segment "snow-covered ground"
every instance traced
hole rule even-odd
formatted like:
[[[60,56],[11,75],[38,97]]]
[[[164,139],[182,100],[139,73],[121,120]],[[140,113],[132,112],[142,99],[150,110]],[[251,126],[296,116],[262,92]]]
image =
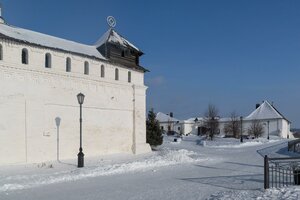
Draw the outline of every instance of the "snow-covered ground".
[[[149,154],[140,156],[126,155],[117,155],[86,159],[85,167],[80,169],[76,168],[76,159],[58,162],[54,162],[31,165],[5,166],[0,168],[0,199],[22,200],[27,199],[70,199],[74,200],[81,199],[89,200],[98,199],[212,199],[300,199],[300,189],[297,187],[277,189],[263,190],[263,155],[282,156],[292,155],[286,151],[287,141],[273,138],[269,141],[264,139],[246,140],[241,144],[238,139],[222,138],[217,138],[213,141],[204,141],[196,136],[187,136],[174,142],[174,137],[165,136],[164,144]]]
[[[217,137],[213,139],[215,140],[202,140],[201,143],[203,146],[217,148],[241,148],[251,146],[255,146],[267,143],[277,142],[281,140],[279,137],[272,136],[269,140],[265,138],[246,139],[243,139],[243,143],[240,142],[240,139],[230,138],[225,138]]]
[[[220,200],[229,200],[227,199],[234,200],[236,199],[249,200],[255,199],[260,200],[299,200],[300,198],[300,187],[294,186],[292,187],[287,187],[275,189],[269,189],[264,192],[258,191],[252,191],[248,190],[242,191],[236,191],[234,190],[225,192],[221,192],[217,194],[212,195],[209,199]]]

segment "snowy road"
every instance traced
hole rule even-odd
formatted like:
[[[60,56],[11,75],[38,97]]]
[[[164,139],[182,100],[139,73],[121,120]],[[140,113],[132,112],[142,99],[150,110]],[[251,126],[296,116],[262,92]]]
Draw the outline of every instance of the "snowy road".
[[[87,167],[78,170],[74,164],[53,163],[53,168],[48,168],[49,164],[45,166],[39,167],[35,165],[24,166],[4,167],[0,168],[0,199],[25,200],[43,199],[48,200],[53,199],[60,200],[73,199],[71,200],[128,199],[134,200],[141,199],[238,199],[255,199],[259,196],[263,196],[263,158],[260,154],[275,152],[274,148],[269,147],[280,142],[251,145],[237,145],[231,148],[223,146],[208,146],[204,147],[200,145],[197,137],[185,137],[181,143],[166,142],[159,150],[149,155],[144,156],[123,158],[123,160],[111,158],[105,158],[101,160],[87,162]],[[280,149],[282,145],[276,145]],[[77,163],[74,159],[73,163]]]

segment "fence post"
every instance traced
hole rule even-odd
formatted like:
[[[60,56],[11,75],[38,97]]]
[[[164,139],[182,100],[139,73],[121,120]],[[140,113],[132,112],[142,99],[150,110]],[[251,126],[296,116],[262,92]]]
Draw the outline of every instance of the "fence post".
[[[267,155],[265,155],[264,160],[264,189],[268,189],[269,187],[269,164]]]

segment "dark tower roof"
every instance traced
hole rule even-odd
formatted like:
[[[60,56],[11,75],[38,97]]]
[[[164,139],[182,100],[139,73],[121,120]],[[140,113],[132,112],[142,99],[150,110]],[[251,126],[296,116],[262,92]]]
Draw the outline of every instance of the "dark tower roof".
[[[99,47],[103,45],[107,42],[112,43],[116,45],[119,45],[123,47],[131,49],[139,53],[140,56],[144,54],[141,50],[134,45],[122,36],[113,29],[109,29],[106,33],[102,35],[94,45],[95,46],[98,48]]]

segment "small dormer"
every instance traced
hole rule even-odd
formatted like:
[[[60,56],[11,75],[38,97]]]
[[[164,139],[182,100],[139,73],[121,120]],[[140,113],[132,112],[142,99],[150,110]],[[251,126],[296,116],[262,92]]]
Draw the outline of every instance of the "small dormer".
[[[139,61],[139,57],[143,55],[143,52],[141,51],[135,46],[111,28],[97,41],[95,45],[97,49],[101,54],[112,62],[120,64],[130,68],[141,69],[141,70],[146,71],[145,69],[141,67]]]

